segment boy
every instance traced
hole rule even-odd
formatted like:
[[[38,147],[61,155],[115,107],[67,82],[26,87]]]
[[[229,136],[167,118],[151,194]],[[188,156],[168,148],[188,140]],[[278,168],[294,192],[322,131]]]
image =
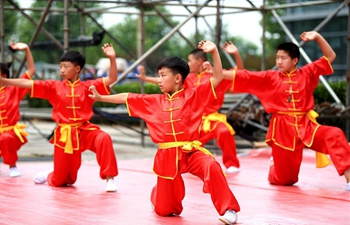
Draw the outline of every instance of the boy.
[[[216,139],[218,145],[222,151],[222,159],[227,173],[232,173],[239,172],[240,165],[237,156],[235,140],[233,136],[235,132],[231,125],[227,123],[225,114],[218,113],[223,103],[225,94],[231,87],[232,81],[230,80],[223,81],[216,90],[218,98],[211,102],[205,107],[200,128],[200,134],[199,141],[204,145],[212,139]],[[207,72],[203,67],[203,63],[208,60],[206,54],[200,49],[195,49],[190,52],[188,56],[188,63],[190,71],[184,83],[184,88],[192,88],[197,86],[201,83],[211,78],[212,74]],[[232,42],[225,42],[223,46],[222,45],[223,50],[235,57],[238,69],[244,69],[244,66],[238,50],[233,44]],[[144,81],[157,84],[157,78],[138,75],[139,78]]]
[[[346,190],[350,191],[350,147],[343,132],[339,128],[321,125],[316,122],[317,113],[313,111],[314,104],[313,91],[317,87],[320,74],[329,75],[333,73],[331,64],[334,60],[336,55],[331,47],[323,37],[318,33],[314,31],[304,32],[300,35],[301,40],[305,42],[310,41],[316,41],[322,51],[324,56],[313,62],[298,69],[296,67],[299,60],[300,54],[298,46],[292,43],[284,43],[279,45],[276,50],[276,65],[280,71],[265,71],[255,72],[244,70],[235,70],[232,77],[232,72],[226,71],[224,73],[226,79],[233,79],[234,91],[248,92],[255,95],[261,100],[266,112],[272,114],[266,138],[266,143],[272,147],[272,156],[269,169],[268,179],[271,184],[282,185],[293,185],[298,181],[298,177],[300,166],[302,159],[303,148],[307,147],[314,150],[318,153],[329,154],[331,159],[340,175],[344,175],[346,179]]]
[[[112,45],[106,44],[101,48],[105,55],[110,59],[111,67],[108,77],[81,82],[79,78],[79,73],[83,68],[85,63],[85,59],[79,52],[73,51],[66,52],[60,59],[60,74],[64,81],[53,80],[39,81],[31,81],[20,79],[1,79],[0,83],[3,83],[25,88],[31,88],[31,97],[42,98],[47,99],[53,107],[52,118],[58,125],[55,130],[54,135],[50,142],[54,144],[54,167],[53,172],[40,172],[35,176],[34,181],[37,184],[41,184],[47,181],[50,186],[60,187],[74,184],[77,178],[77,174],[81,164],[81,156],[82,152],[88,149],[96,153],[97,162],[100,166],[100,177],[107,180],[106,192],[113,192],[118,191],[113,178],[118,175],[117,164],[112,141],[110,136],[96,125],[89,122],[93,114],[92,108],[94,101],[88,97],[89,92],[88,87],[94,84],[98,90],[105,94],[109,94],[109,85],[116,81],[117,77],[117,71],[115,58],[116,56]]]
[[[28,92],[28,89],[25,89],[6,85],[0,83],[0,155],[3,159],[4,164],[9,165],[10,170],[9,177],[17,177],[21,175],[16,165],[18,158],[17,152],[27,141],[26,137],[27,133],[22,129],[26,128],[24,124],[19,124],[18,122],[20,118],[19,107],[19,103]],[[14,50],[24,50],[26,55],[27,65],[27,71],[20,78],[30,80],[34,74],[36,69],[35,68],[34,61],[29,46],[24,43],[18,43],[12,42],[9,47]],[[2,78],[9,78],[9,69],[12,63],[0,63],[0,73]]]
[[[237,221],[237,213],[240,209],[236,199],[229,188],[221,167],[209,151],[202,147],[198,140],[199,136],[198,130],[204,110],[204,106],[216,98],[215,88],[222,80],[222,69],[219,53],[214,43],[204,40],[199,43],[199,48],[212,53],[214,64],[214,76],[201,84],[197,88],[189,89],[183,89],[183,83],[189,71],[188,63],[180,58],[176,57],[169,57],[160,62],[157,70],[159,75],[158,84],[164,94],[156,94],[152,95],[128,93],[124,93],[108,96],[99,94],[93,85],[90,89],[93,93],[90,97],[97,101],[107,102],[127,105],[130,116],[142,118],[146,123],[153,142],[157,143],[159,147],[154,160],[153,172],[158,175],[157,182],[151,193],[151,200],[155,212],[161,216],[167,216],[180,215],[183,209],[182,202],[185,195],[184,181],[181,174],[188,172],[200,178],[204,182],[203,193],[210,193],[214,206],[220,215],[219,219],[226,224],[232,224]],[[139,67],[140,73],[145,74],[144,67]]]

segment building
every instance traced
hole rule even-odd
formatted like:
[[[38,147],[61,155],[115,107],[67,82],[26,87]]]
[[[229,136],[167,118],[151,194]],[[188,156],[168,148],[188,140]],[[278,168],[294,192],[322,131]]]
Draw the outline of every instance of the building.
[[[324,77],[330,81],[346,80],[347,59],[347,36],[349,7],[345,7],[340,11],[338,12],[337,16],[331,19],[327,24],[322,27],[319,31],[332,47],[338,56],[332,64],[335,73],[329,77]],[[304,31],[314,30],[328,16],[334,13],[336,9],[340,6],[339,2],[320,5],[303,6],[292,8],[287,8],[285,16],[280,16],[290,31],[297,40],[300,40],[299,36]],[[317,59],[322,53],[321,51],[315,42],[305,43],[303,48],[311,60]],[[308,2],[304,0],[287,0],[287,3]],[[300,65],[306,64],[306,61],[301,57]]]

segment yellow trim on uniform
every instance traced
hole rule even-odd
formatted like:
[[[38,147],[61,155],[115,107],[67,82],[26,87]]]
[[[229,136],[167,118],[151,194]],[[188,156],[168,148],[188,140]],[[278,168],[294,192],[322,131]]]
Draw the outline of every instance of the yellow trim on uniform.
[[[22,143],[24,143],[24,141],[23,137],[29,136],[28,135],[28,133],[23,130],[27,127],[26,126],[25,124],[17,123],[16,125],[12,126],[10,126],[0,127],[0,134],[1,134],[7,131],[13,130],[18,138],[19,138]]]
[[[33,94],[34,90],[34,80],[31,80],[31,92],[30,97],[34,97],[33,96],[34,92]]]
[[[234,136],[235,132],[231,125],[227,122],[227,118],[226,115],[218,112],[215,112],[205,116],[203,114],[202,118],[203,130],[205,132],[210,132],[216,128],[217,124],[212,128],[211,127],[211,122],[219,122],[224,123],[229,130],[232,136],[233,134]]]
[[[333,74],[334,72],[333,68],[331,64],[326,56],[323,56],[327,61],[332,71]]]
[[[195,141],[188,141],[172,142],[158,143],[159,150],[160,149],[166,149],[178,147],[181,147],[184,152],[189,152],[194,148],[203,152],[204,153],[212,156],[212,153],[211,155],[210,151],[203,147],[201,142],[197,140],[193,140]]]
[[[105,82],[105,79],[107,78],[104,77],[102,78],[104,87],[107,93],[110,94],[110,91],[109,91],[107,86]]]
[[[213,86],[212,76],[210,79],[211,88],[215,99],[217,99],[217,97],[214,85]]]
[[[129,93],[126,93],[125,101],[128,113],[129,116],[131,116],[131,114],[128,101],[128,97]]]
[[[58,125],[62,128],[60,128],[60,133],[61,135],[59,141],[65,143],[65,153],[72,154],[73,152],[73,147],[71,135],[71,129],[72,127],[76,127],[76,128],[82,125],[84,123],[77,123],[67,124],[63,124],[59,123]]]
[[[311,142],[309,144],[303,143],[308,147],[310,147],[312,145],[314,138],[314,137],[319,126],[320,126],[316,120],[317,117],[319,116],[318,113],[313,110],[311,110],[307,112],[276,112],[279,114],[283,114],[291,116],[305,115],[307,116],[309,120],[318,125],[315,130],[312,136]],[[327,166],[332,163],[331,162],[329,159],[328,160],[327,154],[321,153],[316,151],[316,167],[318,168],[322,168]],[[292,151],[294,151],[295,146],[294,146]],[[277,146],[279,144],[275,142]],[[299,132],[297,128],[298,134]]]
[[[231,90],[234,91],[234,87],[236,75],[237,70],[236,67],[233,71],[232,84]]]

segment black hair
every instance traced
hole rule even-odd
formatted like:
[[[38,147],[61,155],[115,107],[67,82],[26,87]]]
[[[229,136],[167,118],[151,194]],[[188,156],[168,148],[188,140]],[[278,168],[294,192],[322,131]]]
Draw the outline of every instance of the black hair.
[[[60,59],[60,62],[70,62],[74,64],[76,66],[80,66],[80,70],[82,70],[85,64],[85,57],[77,51],[71,50],[73,51],[69,51],[65,53],[64,53]]]
[[[0,63],[0,70],[1,74],[6,74],[6,77],[9,78],[10,78],[9,68],[11,67],[12,63],[13,62],[9,62],[5,63]]]
[[[200,49],[196,49],[192,50],[189,54],[189,55],[193,55],[196,59],[201,59],[204,61],[202,62],[208,61],[208,57],[207,57],[206,53],[205,53]]]
[[[182,82],[184,82],[189,72],[189,67],[187,62],[181,58],[179,57],[167,57],[159,62],[157,69],[157,71],[158,71],[163,68],[167,68],[171,71],[173,75],[180,74],[182,77]]]
[[[288,54],[291,58],[292,59],[297,58],[299,62],[300,56],[300,52],[299,48],[296,44],[289,42],[284,42],[286,43],[279,44],[276,48],[276,53],[278,50],[282,50],[288,53]]]

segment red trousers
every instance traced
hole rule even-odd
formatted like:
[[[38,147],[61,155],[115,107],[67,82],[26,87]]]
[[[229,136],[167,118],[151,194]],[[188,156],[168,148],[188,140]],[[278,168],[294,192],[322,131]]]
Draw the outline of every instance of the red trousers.
[[[17,151],[20,150],[21,146],[25,144],[28,140],[24,137],[23,136],[24,141],[23,144],[13,130],[0,134],[0,155],[3,159],[4,164],[11,165],[15,165],[18,159],[18,156]]]
[[[157,214],[163,216],[180,215],[183,209],[182,202],[185,196],[185,191],[184,182],[181,173],[190,173],[200,178],[204,182],[203,189],[203,193],[210,193],[212,201],[216,209],[221,216],[228,210],[231,209],[237,212],[240,211],[240,207],[235,197],[229,187],[226,179],[218,162],[211,156],[199,151],[195,151],[190,153],[182,153],[182,159],[178,161],[179,170],[177,176],[172,180],[158,177],[156,186],[153,189],[151,195],[151,201]]]
[[[56,187],[69,185],[74,184],[77,178],[78,171],[81,165],[81,156],[82,152],[88,149],[96,153],[96,158],[98,163],[100,167],[100,175],[101,179],[106,179],[107,175],[108,176],[114,177],[118,175],[117,163],[114,151],[113,146],[112,140],[109,134],[99,129],[94,130],[82,130],[79,136],[79,140],[80,150],[74,150],[72,154],[64,153],[64,149],[54,146],[54,171],[49,174],[47,182],[52,186],[56,186]]]
[[[212,124],[217,123],[217,124],[216,128],[209,132],[204,132],[203,129],[200,132],[200,137],[199,141],[203,144],[203,147],[210,139],[215,139],[218,145],[222,151],[222,155],[223,163],[226,168],[229,168],[231,165],[237,168],[241,167],[238,159],[237,156],[235,140],[233,135],[231,135],[230,131],[224,123],[220,122],[212,122]]]
[[[329,155],[339,175],[343,175],[346,169],[350,168],[350,147],[346,138],[342,130],[336,127],[321,125],[316,132],[313,143],[309,148],[315,151],[327,154]],[[270,168],[268,179],[270,183],[278,185],[294,185],[298,180],[298,176],[302,159],[303,148],[307,147],[300,141],[299,141],[294,151],[285,150],[276,145],[272,145],[272,153],[274,164]]]

